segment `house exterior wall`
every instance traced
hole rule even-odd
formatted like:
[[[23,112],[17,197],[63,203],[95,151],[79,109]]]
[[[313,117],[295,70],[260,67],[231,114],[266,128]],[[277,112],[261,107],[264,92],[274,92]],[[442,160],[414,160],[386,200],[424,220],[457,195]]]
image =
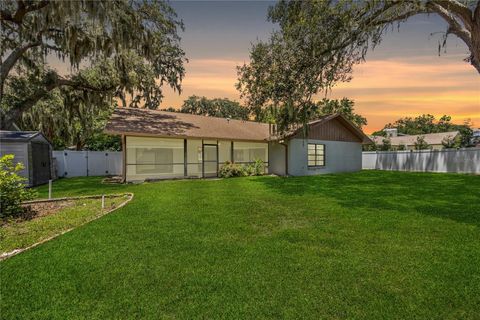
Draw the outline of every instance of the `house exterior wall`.
[[[250,163],[259,158],[268,163],[268,143],[241,141],[202,139],[164,138],[133,136],[126,136],[125,159],[126,172],[125,177],[125,181],[142,181],[148,179],[198,178],[202,177],[204,173],[211,172],[215,175],[215,162],[207,161],[212,159],[216,155],[212,155],[212,149],[203,149],[203,145],[216,145],[218,150],[216,154],[218,163],[216,166],[216,171],[227,161],[232,161],[244,164]]]
[[[285,170],[286,166],[286,155],[285,157],[286,147],[278,143],[273,142],[269,144],[269,173],[271,173],[282,176],[287,175]]]
[[[316,175],[320,174],[342,172],[352,172],[362,170],[362,145],[358,142],[334,141],[311,139],[292,139],[289,141],[288,154],[288,174],[294,176]],[[325,166],[319,167],[308,167],[308,143],[323,144],[325,145]]]
[[[14,164],[19,162],[24,165],[24,169],[19,172],[19,175],[27,178],[30,186],[31,181],[29,173],[30,173],[29,166],[30,166],[29,161],[29,154],[28,150],[29,142],[6,142],[2,141],[0,144],[0,157],[9,154],[14,154]]]

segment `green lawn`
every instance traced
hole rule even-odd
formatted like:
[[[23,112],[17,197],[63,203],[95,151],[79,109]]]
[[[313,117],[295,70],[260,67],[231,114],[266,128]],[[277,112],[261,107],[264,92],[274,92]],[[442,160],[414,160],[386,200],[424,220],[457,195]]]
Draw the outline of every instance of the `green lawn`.
[[[5,319],[216,319],[299,318],[322,319],[480,319],[480,176],[463,175],[365,171],[358,173],[295,178],[260,177],[212,180],[173,181],[132,185],[103,185],[100,178],[65,179],[54,183],[54,196],[133,192],[135,198],[123,208],[37,247],[0,263],[1,288],[0,316]],[[41,187],[39,195],[46,196],[46,187]]]

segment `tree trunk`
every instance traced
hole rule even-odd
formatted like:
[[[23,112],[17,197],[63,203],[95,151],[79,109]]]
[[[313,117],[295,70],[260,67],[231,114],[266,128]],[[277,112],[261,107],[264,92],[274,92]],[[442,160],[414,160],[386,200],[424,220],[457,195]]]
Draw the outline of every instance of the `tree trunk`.
[[[84,143],[80,138],[76,138],[78,139],[76,143],[76,149],[77,151],[81,151],[83,148],[85,144]]]
[[[471,51],[470,63],[474,66],[476,70],[480,73],[480,9],[479,12],[479,16],[476,17],[477,21],[474,21],[471,38],[472,39],[471,48],[470,47]],[[479,8],[480,6],[480,0],[479,2]]]

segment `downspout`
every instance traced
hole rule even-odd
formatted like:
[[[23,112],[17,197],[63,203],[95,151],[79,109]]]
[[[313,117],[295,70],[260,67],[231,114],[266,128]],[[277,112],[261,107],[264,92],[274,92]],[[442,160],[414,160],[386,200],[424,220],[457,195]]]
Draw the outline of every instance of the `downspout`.
[[[282,142],[284,143],[280,143],[279,141],[279,144],[285,147],[285,176],[286,176],[290,175],[288,173],[288,143]]]

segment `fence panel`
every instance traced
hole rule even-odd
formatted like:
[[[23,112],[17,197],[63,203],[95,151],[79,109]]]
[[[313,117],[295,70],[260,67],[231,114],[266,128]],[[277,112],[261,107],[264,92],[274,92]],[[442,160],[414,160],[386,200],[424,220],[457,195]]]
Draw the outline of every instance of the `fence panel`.
[[[56,160],[57,174],[58,177],[97,176],[114,175],[120,175],[122,172],[122,152],[98,151],[70,151],[66,150],[64,151],[54,151],[53,155]]]
[[[107,161],[106,152],[98,151],[89,151],[87,155],[88,167],[88,175],[91,176],[100,176],[108,174],[107,165]]]
[[[480,148],[467,148],[463,149],[430,150],[410,151],[391,151],[369,152],[363,152],[362,161],[362,165],[363,169],[391,170],[425,172],[444,172],[480,174]]]
[[[121,175],[122,173],[122,167],[123,159],[122,152],[108,152],[107,155],[107,174],[110,175]]]

